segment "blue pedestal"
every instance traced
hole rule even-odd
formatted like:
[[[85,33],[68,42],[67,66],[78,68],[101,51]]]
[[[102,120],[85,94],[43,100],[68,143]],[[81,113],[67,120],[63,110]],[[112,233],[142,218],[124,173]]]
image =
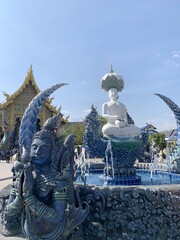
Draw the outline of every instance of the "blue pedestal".
[[[107,145],[105,162],[104,177],[106,179],[106,183],[110,185],[137,185],[141,183],[141,177],[137,176],[136,173],[136,169],[134,166],[134,164],[139,155],[142,154],[142,142],[138,140],[134,139],[115,139],[113,138],[108,140],[106,139],[103,141],[107,141]]]

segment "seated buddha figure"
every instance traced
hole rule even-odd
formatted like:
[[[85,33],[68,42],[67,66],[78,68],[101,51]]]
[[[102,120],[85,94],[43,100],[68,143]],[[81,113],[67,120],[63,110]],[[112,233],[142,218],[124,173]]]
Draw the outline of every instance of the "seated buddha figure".
[[[111,70],[110,74],[106,74],[103,78],[101,82],[101,86],[104,90],[109,92],[109,101],[103,104],[102,107],[102,116],[107,119],[107,123],[102,127],[102,132],[104,137],[108,137],[127,138],[133,138],[140,135],[141,131],[140,128],[136,127],[133,122],[129,124],[127,111],[125,105],[119,102],[118,99],[118,91],[122,90],[124,86],[124,82],[121,76]]]

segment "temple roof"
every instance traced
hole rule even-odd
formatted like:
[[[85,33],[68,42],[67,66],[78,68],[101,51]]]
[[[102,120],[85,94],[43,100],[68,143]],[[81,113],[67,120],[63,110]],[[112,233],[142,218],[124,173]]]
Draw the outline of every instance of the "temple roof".
[[[176,129],[172,129],[170,130],[165,131],[161,132],[165,135],[165,139],[167,140],[167,142],[177,141],[178,139],[178,130]]]
[[[5,92],[3,92],[3,93],[6,98],[6,102],[3,104],[2,105],[3,108],[5,108],[14,102],[14,98],[15,99],[23,92],[27,85],[31,82],[31,83],[35,90],[37,94],[41,91],[40,90],[37,84],[36,83],[33,73],[32,66],[32,64],[28,71],[24,81],[20,88],[14,93],[11,95],[10,95]],[[46,100],[45,104],[49,109],[55,113],[57,113],[57,109],[53,106],[50,104],[52,100],[48,99],[49,100]]]

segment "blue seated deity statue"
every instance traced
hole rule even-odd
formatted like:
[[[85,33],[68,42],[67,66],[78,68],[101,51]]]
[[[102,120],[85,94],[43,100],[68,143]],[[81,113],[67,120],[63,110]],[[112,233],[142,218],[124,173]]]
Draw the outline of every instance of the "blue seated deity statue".
[[[43,239],[52,240],[66,238],[71,232],[75,228],[85,219],[88,213],[88,206],[83,207],[75,200],[75,191],[73,183],[74,178],[74,172],[73,168],[74,162],[74,135],[69,135],[65,141],[60,137],[57,134],[62,114],[59,113],[46,121],[40,131],[32,135],[32,139],[30,146],[28,146],[31,136],[24,136],[24,139],[20,145],[22,149],[21,156],[21,168],[17,168],[19,169],[18,177],[11,191],[8,204],[6,208],[5,213],[8,219],[18,214],[21,216],[21,222],[24,234],[29,239]],[[25,120],[34,119],[26,116],[22,121],[20,129],[23,136],[23,128],[26,133],[27,127],[34,124],[34,128],[37,121],[29,122],[32,123],[28,125]],[[29,114],[32,111],[28,110],[25,114]],[[31,103],[30,109],[34,107]],[[22,136],[20,136],[20,141],[22,140]],[[12,231],[9,227],[9,233]],[[8,222],[4,227],[8,226]]]

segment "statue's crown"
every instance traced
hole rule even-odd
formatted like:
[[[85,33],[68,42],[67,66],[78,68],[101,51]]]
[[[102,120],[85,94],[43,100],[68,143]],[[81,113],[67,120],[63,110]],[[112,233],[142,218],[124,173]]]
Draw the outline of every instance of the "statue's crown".
[[[55,131],[58,127],[60,123],[60,120],[62,116],[62,115],[59,111],[59,113],[51,118],[47,119],[43,126],[43,129],[46,130],[51,131]]]
[[[124,87],[124,82],[123,78],[119,74],[114,72],[112,68],[112,64],[111,66],[110,73],[105,74],[102,79],[101,82],[101,88],[105,90],[105,91],[109,91],[111,88],[115,88],[119,93]]]

